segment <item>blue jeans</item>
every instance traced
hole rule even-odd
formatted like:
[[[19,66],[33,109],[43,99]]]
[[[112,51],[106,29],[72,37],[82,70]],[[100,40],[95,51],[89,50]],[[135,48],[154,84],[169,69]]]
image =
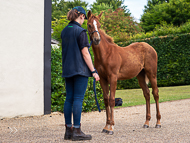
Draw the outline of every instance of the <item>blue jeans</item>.
[[[66,99],[64,105],[64,109],[65,123],[66,125],[71,124],[72,124],[71,117],[72,119],[72,113],[73,111],[73,116],[74,126],[80,126],[81,115],[82,109],[82,105],[84,97],[85,92],[87,87],[88,79],[88,77],[77,75],[72,77],[66,78],[65,77],[66,87]]]

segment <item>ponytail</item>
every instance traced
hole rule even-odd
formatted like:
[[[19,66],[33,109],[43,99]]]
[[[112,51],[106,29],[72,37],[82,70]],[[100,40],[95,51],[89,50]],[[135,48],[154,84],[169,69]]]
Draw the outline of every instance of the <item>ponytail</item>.
[[[75,9],[71,10],[70,10],[67,15],[67,19],[71,21],[75,21],[80,15],[82,13],[79,12]]]

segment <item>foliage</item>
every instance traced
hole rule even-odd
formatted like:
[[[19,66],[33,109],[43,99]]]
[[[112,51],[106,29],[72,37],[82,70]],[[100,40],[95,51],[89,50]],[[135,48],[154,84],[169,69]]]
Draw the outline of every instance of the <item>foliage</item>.
[[[52,88],[51,93],[52,98],[51,96],[52,108],[51,106],[52,111],[63,111],[64,102],[66,97],[65,82],[64,78],[62,78],[62,50],[61,48],[57,49],[55,48],[53,49],[52,47],[51,54],[52,59],[51,66],[51,70],[52,68],[51,75],[51,84]],[[82,109],[85,113],[85,111],[92,111],[97,110],[93,90],[93,78],[89,78],[88,86],[85,95]],[[66,16],[62,16],[61,19],[57,19],[54,21],[52,21],[52,25],[53,31],[52,38],[58,40],[61,44],[61,32],[66,25],[68,25],[69,21],[69,20],[66,19]],[[103,100],[102,89],[100,88],[100,84],[98,81],[96,84],[96,89],[98,101],[101,109],[104,109],[104,104]],[[85,20],[82,26],[85,29],[87,29],[87,20]],[[92,49],[90,49],[90,52],[92,56],[92,60],[93,58]]]
[[[86,11],[87,9],[86,8],[88,4],[89,3],[87,3],[84,1],[79,0],[76,0],[72,1],[68,1],[67,6],[69,10],[74,8],[76,6],[80,6],[84,8]]]
[[[114,10],[115,10],[121,6],[123,4],[124,0],[96,0],[96,3],[99,4],[106,3],[110,6],[114,6]]]
[[[145,10],[144,8],[144,12],[147,12],[153,9],[154,6],[157,5],[161,4],[165,2],[169,3],[169,0],[148,0],[147,5],[148,6],[144,6]]]
[[[61,0],[52,0],[52,21],[57,20],[55,19],[59,19],[62,17],[60,16],[67,15],[67,12],[76,6],[81,6],[86,10],[88,9],[86,8],[88,4],[88,3],[85,2],[80,0],[69,1]]]
[[[98,15],[101,11],[108,12],[109,9],[113,9],[113,7],[108,5],[109,4],[102,3],[98,5],[98,4],[95,3],[91,5],[92,8],[91,9],[92,13]]]
[[[76,0],[73,1],[69,0],[70,1],[62,0],[52,0],[52,21],[56,21],[54,20],[59,19],[64,15],[67,15],[67,12],[76,6],[82,6],[86,11],[87,9],[88,3],[84,2],[86,1]],[[125,13],[128,15],[130,15],[130,12],[128,8],[127,10],[127,6],[123,5],[124,0],[96,0],[96,2],[95,2],[90,6],[93,13],[100,13],[100,11],[107,11],[108,9],[117,10],[115,9],[120,8],[124,9]]]
[[[190,66],[189,68],[190,62],[190,52],[189,48],[190,42],[190,34],[180,34],[182,35],[164,36],[165,37],[150,38],[142,40],[132,40],[126,43],[127,42],[121,42],[117,44],[124,47],[131,43],[136,42],[146,42],[153,46],[157,52],[158,56],[158,72],[157,74],[158,86],[168,86],[185,85],[189,85],[190,83]],[[124,81],[120,81],[119,80],[118,89],[135,88],[139,87],[138,83],[136,78],[132,78],[134,79]]]
[[[60,42],[61,44],[61,31],[67,26],[70,21],[68,19],[67,21],[67,16],[61,16],[61,19],[55,19],[55,21],[52,21],[52,30],[53,28],[52,38]],[[87,21],[86,19],[82,25],[83,28],[86,29],[87,29]]]
[[[157,78],[159,87],[164,86],[188,85],[190,84],[190,55],[189,47],[190,43],[190,34],[181,34],[183,35],[165,36],[166,37],[151,38],[143,40],[132,40],[127,43],[125,42],[120,42],[116,44],[124,47],[131,43],[139,41],[140,42],[144,41],[148,43],[154,47],[157,52],[158,56],[158,71]],[[52,49],[52,73],[51,71],[52,77],[52,99],[51,97],[52,103],[52,111],[62,111],[63,109],[65,98],[66,93],[65,92],[65,85],[64,78],[61,77],[62,72],[61,55],[61,48],[57,49]],[[83,106],[83,111],[92,111],[97,110],[94,97],[92,83],[94,78],[89,78],[88,86],[85,95]],[[139,88],[138,82],[136,78],[128,80],[118,81],[117,89]],[[101,109],[104,109],[104,105],[102,91],[102,90],[98,81],[96,84],[96,90],[99,104]]]
[[[161,22],[161,24],[160,25],[156,25],[155,29],[152,31],[145,33],[144,32],[138,33],[132,36],[130,36],[130,40],[139,39],[143,39],[153,37],[163,36],[168,35],[181,34],[190,33],[190,19],[189,21],[179,27],[177,26],[172,25],[174,24],[168,24],[165,22]]]
[[[98,14],[103,11],[104,12],[108,12],[109,9],[113,11],[118,10],[116,9],[121,8],[123,9],[126,16],[130,16],[131,14],[129,9],[127,9],[127,6],[123,5],[122,5],[124,1],[125,0],[95,0],[97,1],[90,5],[91,8],[89,9],[91,10],[93,14]]]
[[[190,2],[189,2],[186,0],[170,0],[169,3],[163,2],[165,3],[155,5],[152,9],[148,11],[143,14],[140,21],[141,21],[141,25],[145,32],[152,31],[156,26],[157,25],[164,21],[168,24],[172,24],[175,26],[179,26],[184,23],[188,21],[189,18],[190,20],[190,10],[189,12],[190,6]]]
[[[53,31],[52,35],[52,39],[54,39],[60,42],[61,44],[61,32],[63,29],[63,28],[67,26],[69,22],[69,20],[67,20],[67,16],[61,16],[61,19],[55,19],[55,21],[52,21],[52,27]]]
[[[115,11],[110,10],[107,12],[105,12],[105,17],[101,22],[102,26],[103,24],[103,29],[105,30],[107,34],[114,38],[114,41],[118,42],[119,41],[124,41],[128,40],[129,37],[141,31],[142,31],[141,27],[136,23],[132,17],[128,16],[125,14],[123,9],[120,8]]]
[[[55,49],[52,48],[51,53],[51,70],[52,68],[51,75],[51,107],[52,111],[63,111],[64,104],[66,97],[65,81],[63,77],[62,79],[62,50],[61,48]],[[85,95],[82,110],[84,112],[97,110],[93,89],[93,78],[89,78],[87,89],[85,93]],[[101,109],[104,109],[104,103],[103,99],[102,90],[99,82],[96,82],[96,91],[99,104]]]
[[[156,50],[158,54],[158,86],[184,85],[189,84],[190,78],[190,55],[189,50],[190,40],[189,42],[190,37],[188,34],[180,35],[178,34],[185,33],[190,33],[190,21],[187,22],[179,27],[175,26],[172,22],[170,25],[167,21],[160,20],[162,21],[154,26],[154,31],[143,33],[141,28],[133,19],[128,13],[121,9],[117,9],[116,11],[108,10],[109,6],[103,3],[97,6],[97,12],[98,14],[101,7],[105,6],[104,12],[100,21],[103,28],[109,35],[113,37],[117,44],[124,47],[128,45],[133,42],[140,41],[144,41],[148,43],[153,46]],[[52,111],[62,111],[63,109],[65,98],[66,93],[65,88],[65,83],[64,78],[61,77],[62,72],[61,55],[61,48],[57,49],[52,49],[51,53],[52,55]],[[88,86],[85,95],[83,106],[83,111],[90,111],[97,110],[94,97],[93,90],[92,86],[93,78],[89,78]],[[66,17],[66,13],[64,15],[52,21],[52,25],[53,31],[52,38],[58,40],[61,44],[61,39],[60,35],[62,30],[69,22]],[[118,85],[117,89],[135,88],[139,88],[138,82],[136,78],[122,81],[118,81]],[[99,81],[96,84],[97,95],[101,109],[104,109],[102,90],[100,87]],[[85,20],[82,26],[85,29],[87,29],[87,21]],[[154,11],[156,6],[168,3],[163,3],[154,6]],[[131,40],[126,43],[120,41],[125,41],[127,40]],[[90,52],[93,58],[92,50],[90,48]],[[165,37],[157,37],[161,35]],[[184,0],[178,0],[181,1],[186,1]],[[63,2],[65,0],[60,0]],[[149,17],[150,19],[153,17]]]
[[[51,109],[54,111],[62,111],[65,99],[66,92],[65,87],[65,81],[63,77],[62,79],[62,53],[61,48],[59,49],[53,49],[52,47],[51,52]]]
[[[59,19],[61,17],[59,16],[65,15],[67,15],[65,14],[69,11],[68,10],[66,3],[68,3],[63,0],[59,1],[61,0],[52,0],[52,21],[56,19]]]
[[[157,52],[158,56],[158,75],[157,73],[158,86],[167,86],[182,85],[186,85],[190,84],[190,55],[189,47],[190,43],[190,34],[185,34],[183,35],[168,36],[164,37],[152,38],[144,40],[136,40],[139,41],[144,41],[148,43],[154,47]],[[62,111],[65,99],[65,89],[64,78],[61,77],[62,72],[61,59],[61,48],[59,49],[52,49],[52,100],[52,111]],[[94,78],[89,78],[89,83],[85,95],[83,106],[83,111],[90,111],[97,110],[94,98],[93,91],[92,83]],[[128,80],[118,81],[117,89],[139,88],[138,82],[136,78]],[[100,86],[99,81],[96,85],[98,99],[101,109],[104,109],[102,90]],[[117,43],[121,46],[125,46],[137,41],[129,41],[128,43],[124,42]]]

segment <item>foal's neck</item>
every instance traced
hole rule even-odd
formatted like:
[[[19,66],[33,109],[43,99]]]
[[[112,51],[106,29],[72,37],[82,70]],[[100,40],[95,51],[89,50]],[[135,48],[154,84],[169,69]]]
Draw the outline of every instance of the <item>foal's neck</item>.
[[[100,30],[99,32],[100,34],[101,40],[99,44],[98,45],[92,44],[92,46],[94,54],[94,59],[102,62],[105,61],[112,50],[112,48],[111,48],[113,45],[114,44],[110,43],[111,42],[107,40],[107,35],[105,35],[105,33]],[[112,46],[108,46],[111,44]]]

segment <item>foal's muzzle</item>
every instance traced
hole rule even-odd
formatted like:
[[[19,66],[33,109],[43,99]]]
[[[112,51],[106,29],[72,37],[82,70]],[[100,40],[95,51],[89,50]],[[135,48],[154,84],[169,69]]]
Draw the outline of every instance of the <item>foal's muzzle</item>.
[[[96,45],[98,45],[100,43],[101,39],[99,38],[94,37],[93,39],[93,43]]]
[[[97,31],[89,32],[88,30],[89,35],[91,36],[96,32],[99,34],[98,38],[97,36],[94,36],[92,39],[94,44],[97,45],[100,43],[101,39],[99,36],[100,36],[100,35],[98,31]]]

